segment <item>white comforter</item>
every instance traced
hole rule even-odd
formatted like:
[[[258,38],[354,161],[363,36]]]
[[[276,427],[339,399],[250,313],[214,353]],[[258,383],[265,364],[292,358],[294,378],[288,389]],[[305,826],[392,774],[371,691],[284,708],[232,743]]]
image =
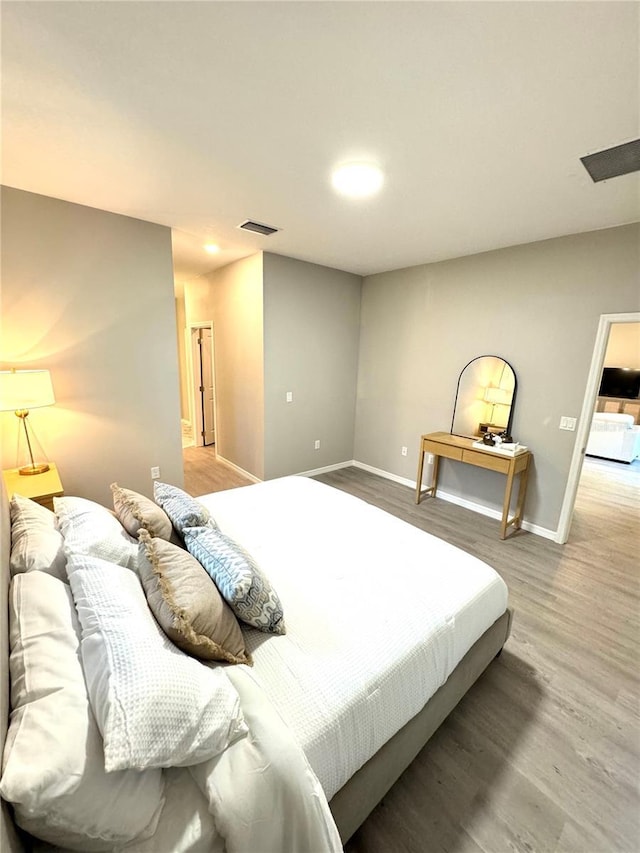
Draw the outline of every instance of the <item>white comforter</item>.
[[[250,734],[234,742],[220,756],[197,766],[164,770],[166,801],[154,837],[125,847],[126,853],[335,853],[343,849],[327,801],[368,758],[421,709],[483,632],[506,610],[507,589],[496,572],[480,560],[353,497],[303,477],[290,477],[201,497],[224,532],[236,539],[255,557],[282,598],[288,634],[274,637],[246,628],[245,635],[255,667],[229,666],[225,670],[238,691]]]
[[[243,545],[255,558],[281,597],[287,631],[285,636],[268,636],[248,627],[243,633],[254,660],[253,672],[302,747],[327,796],[331,798],[368,759],[425,705],[473,644],[507,609],[507,587],[497,573],[483,561],[350,495],[305,477],[293,476],[200,497],[224,532]]]
[[[236,741],[220,755],[202,764],[165,771],[166,801],[156,832],[149,840],[126,846],[127,853],[338,853],[342,847],[325,795],[302,750],[261,688],[247,666],[227,667],[226,672],[239,693],[249,735]]]

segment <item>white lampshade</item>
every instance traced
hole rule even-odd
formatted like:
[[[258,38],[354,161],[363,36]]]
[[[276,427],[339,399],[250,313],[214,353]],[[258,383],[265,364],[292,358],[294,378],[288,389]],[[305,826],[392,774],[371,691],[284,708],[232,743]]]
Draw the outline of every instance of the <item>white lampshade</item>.
[[[28,370],[0,371],[0,411],[12,411],[27,410],[55,404],[55,399],[49,370],[42,369],[40,370]]]

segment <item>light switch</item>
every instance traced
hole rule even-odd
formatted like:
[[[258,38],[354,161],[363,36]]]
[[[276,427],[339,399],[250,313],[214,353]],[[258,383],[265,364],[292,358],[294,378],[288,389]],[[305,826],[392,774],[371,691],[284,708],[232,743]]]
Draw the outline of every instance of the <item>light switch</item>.
[[[562,416],[560,422],[559,428],[563,430],[574,431],[576,427],[577,419],[572,417]]]
[[[286,392],[286,401],[287,403],[291,403],[293,400],[293,394],[291,391],[287,391],[289,392]]]

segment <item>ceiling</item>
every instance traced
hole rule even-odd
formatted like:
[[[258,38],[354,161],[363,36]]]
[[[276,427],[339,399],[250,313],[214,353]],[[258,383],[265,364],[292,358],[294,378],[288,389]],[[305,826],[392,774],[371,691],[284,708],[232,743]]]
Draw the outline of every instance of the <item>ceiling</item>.
[[[2,182],[7,185],[162,224],[172,227],[176,280],[182,281],[262,249],[365,275],[640,220],[640,172],[594,185],[578,157],[639,137],[639,4],[635,2],[206,2],[2,2]],[[332,167],[355,158],[379,163],[387,176],[381,193],[371,200],[348,200],[333,193],[329,178]],[[236,226],[248,217],[283,229],[269,238],[239,231]],[[201,246],[211,240],[223,249],[217,256],[206,255]]]

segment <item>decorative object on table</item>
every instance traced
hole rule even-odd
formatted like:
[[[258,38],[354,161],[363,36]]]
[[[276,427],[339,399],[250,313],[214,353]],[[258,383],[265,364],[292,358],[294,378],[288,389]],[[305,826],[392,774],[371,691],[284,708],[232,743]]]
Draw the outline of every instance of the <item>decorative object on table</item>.
[[[35,475],[48,471],[50,466],[28,420],[29,410],[55,404],[55,399],[49,370],[12,370],[0,372],[0,411],[14,411],[16,416],[21,419],[23,427],[18,436],[18,470],[20,475]]]
[[[482,443],[485,445],[493,446],[495,443],[495,434],[488,431],[483,434]]]
[[[493,444],[487,444],[482,438],[472,442],[472,448],[490,451],[496,454],[500,454],[506,456],[514,456],[522,454],[528,451],[528,447],[517,442],[497,442]]]

